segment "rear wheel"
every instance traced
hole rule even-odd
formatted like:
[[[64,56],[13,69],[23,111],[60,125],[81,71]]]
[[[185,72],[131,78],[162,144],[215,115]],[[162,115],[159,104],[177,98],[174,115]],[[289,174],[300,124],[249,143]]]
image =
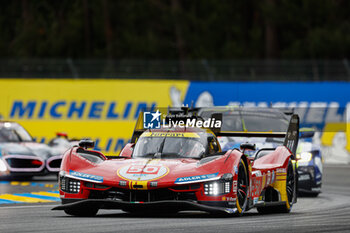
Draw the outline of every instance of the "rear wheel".
[[[98,209],[94,208],[88,208],[90,209],[84,208],[80,208],[78,209],[65,209],[64,212],[69,215],[83,217],[92,217],[96,215],[98,211]]]
[[[243,160],[241,158],[238,169],[237,188],[237,197],[236,201],[237,213],[238,215],[242,215],[243,214],[245,210],[247,205],[248,185],[248,174],[246,166]]]
[[[296,197],[296,179],[295,172],[293,168],[293,165],[290,159],[289,161],[287,171],[286,186],[288,201],[282,210],[282,212],[290,212]]]
[[[262,207],[258,207],[257,209],[259,213],[264,213],[262,214],[271,213],[288,213],[290,212],[294,202],[295,202],[296,192],[296,179],[295,174],[291,160],[289,160],[288,167],[287,166],[286,185],[286,191],[287,199],[285,204],[283,205],[274,206]]]

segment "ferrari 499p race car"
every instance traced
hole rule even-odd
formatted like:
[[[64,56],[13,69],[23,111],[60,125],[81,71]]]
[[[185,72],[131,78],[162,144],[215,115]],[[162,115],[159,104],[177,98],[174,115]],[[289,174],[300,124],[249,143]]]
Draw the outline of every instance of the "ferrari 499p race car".
[[[272,132],[268,129],[259,132],[239,131],[223,131],[218,128],[208,127],[204,128],[199,126],[206,125],[203,119],[184,109],[180,116],[168,114],[164,122],[177,122],[177,127],[162,124],[158,129],[145,129],[143,123],[143,113],[139,117],[130,143],[125,146],[118,157],[108,158],[101,153],[86,149],[93,146],[94,142],[87,140],[82,140],[79,145],[66,152],[63,158],[59,178],[59,190],[62,204],[52,210],[64,210],[67,214],[77,216],[93,216],[101,209],[119,209],[129,212],[160,212],[173,213],[181,211],[202,211],[218,214],[230,214],[241,215],[248,210],[255,207],[260,213],[273,212],[289,212],[296,201],[296,187],[295,152],[298,140],[299,120],[297,115],[292,116],[288,130],[284,132]],[[254,143],[242,144],[240,149],[222,151],[216,137],[228,137],[238,135],[261,137],[275,137],[284,138],[284,144],[274,149],[266,148],[260,149],[253,158],[246,156],[245,152],[254,148]],[[221,122],[222,116],[218,114],[212,114],[212,120]],[[192,127],[187,127],[188,121]]]
[[[45,144],[35,142],[28,132],[23,127],[17,123],[8,121],[0,121],[0,177],[10,178],[19,176],[27,178],[36,175],[45,175],[51,173],[58,173],[61,161],[62,153],[52,148]]]

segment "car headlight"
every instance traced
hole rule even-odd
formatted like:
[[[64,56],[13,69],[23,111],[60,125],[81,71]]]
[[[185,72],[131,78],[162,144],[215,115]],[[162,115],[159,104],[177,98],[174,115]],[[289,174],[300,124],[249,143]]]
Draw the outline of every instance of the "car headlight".
[[[59,174],[59,181],[60,189],[65,192],[70,193],[78,193],[80,192],[80,188],[81,182],[80,180],[74,179],[63,175],[66,173],[63,171],[62,170]]]
[[[233,176],[231,173],[227,173],[223,175],[220,180],[216,181],[208,182],[204,183],[204,193],[205,195],[214,196],[226,194],[230,193],[232,184],[232,180]]]
[[[297,160],[300,162],[307,162],[311,161],[312,157],[312,153],[310,152],[303,152],[301,153],[296,155]]]
[[[6,165],[2,159],[0,159],[0,172],[4,172],[8,170]]]
[[[208,182],[204,184],[204,193],[205,195],[214,196],[221,195],[225,194],[230,193],[231,187],[231,182],[229,181],[223,181],[225,182],[219,181],[215,181],[217,182]]]

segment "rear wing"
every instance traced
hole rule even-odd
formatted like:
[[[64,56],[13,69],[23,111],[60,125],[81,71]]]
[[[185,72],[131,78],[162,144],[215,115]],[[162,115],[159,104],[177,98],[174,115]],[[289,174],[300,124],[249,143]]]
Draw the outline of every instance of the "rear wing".
[[[285,132],[254,132],[236,131],[221,131],[217,133],[216,136],[229,137],[268,137],[279,138],[283,138],[287,135],[286,134]]]
[[[284,142],[283,145],[287,147],[293,154],[293,156],[295,156],[299,138],[299,116],[296,114],[292,114],[291,118],[290,119],[288,128],[287,132],[260,132],[238,131],[220,131],[216,133],[216,136],[229,137],[261,137],[280,138],[284,138]]]
[[[287,132],[283,145],[287,147],[293,154],[295,157],[299,139],[299,117],[297,114],[293,114],[290,120],[289,126]]]

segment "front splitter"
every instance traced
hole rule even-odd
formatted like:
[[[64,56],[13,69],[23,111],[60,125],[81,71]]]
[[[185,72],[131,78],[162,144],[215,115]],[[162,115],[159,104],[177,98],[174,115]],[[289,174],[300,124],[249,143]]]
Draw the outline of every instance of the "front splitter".
[[[203,211],[211,213],[224,214],[234,214],[237,212],[237,208],[227,208],[223,207],[209,206],[195,202],[189,201],[166,201],[144,202],[128,202],[117,200],[95,199],[85,199],[70,203],[64,204],[55,207],[51,210],[62,210],[91,208],[102,209],[120,209],[128,211],[149,211],[151,210],[155,212],[163,210],[189,211],[190,210]]]

